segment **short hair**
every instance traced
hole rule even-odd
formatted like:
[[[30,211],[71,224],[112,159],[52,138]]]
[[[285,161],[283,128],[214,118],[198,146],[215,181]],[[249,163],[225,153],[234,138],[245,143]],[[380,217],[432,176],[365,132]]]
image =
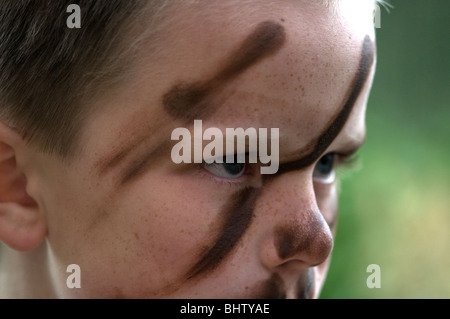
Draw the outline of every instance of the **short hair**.
[[[27,141],[35,143],[45,152],[56,153],[64,157],[73,152],[82,123],[89,111],[86,101],[118,83],[123,78],[126,67],[132,61],[137,45],[128,45],[137,38],[132,36],[138,29],[144,15],[151,20],[151,12],[155,16],[158,8],[162,8],[168,1],[116,0],[3,0],[0,5],[0,120],[17,130]],[[66,23],[69,16],[67,9],[70,4],[78,4],[81,10],[81,28],[69,28]]]

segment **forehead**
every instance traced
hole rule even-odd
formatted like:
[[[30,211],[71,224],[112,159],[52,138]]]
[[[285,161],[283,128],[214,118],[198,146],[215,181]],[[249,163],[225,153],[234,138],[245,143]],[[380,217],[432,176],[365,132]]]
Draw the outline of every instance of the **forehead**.
[[[201,8],[194,6],[176,12],[181,16],[166,37],[170,42],[167,58],[178,63],[181,70],[176,78],[179,87],[185,89],[192,85],[193,89],[185,97],[186,102],[192,102],[192,95],[196,98],[206,95],[205,88],[219,81],[220,86],[215,93],[216,99],[199,105],[204,109],[214,103],[216,113],[211,117],[215,123],[220,122],[224,126],[237,126],[286,127],[294,122],[305,130],[299,134],[307,138],[315,135],[310,126],[326,126],[327,122],[317,123],[317,119],[325,114],[334,114],[347,95],[359,65],[364,39],[368,34],[373,40],[373,28],[371,24],[369,1],[359,1],[360,6],[348,5],[344,0],[342,7],[327,7],[312,1],[280,1],[275,5],[268,1],[258,2],[258,7],[252,7],[254,1],[245,1],[238,5],[233,1],[213,7]],[[241,55],[254,56],[255,46],[261,50],[253,61],[234,74],[231,80],[221,75],[240,63]],[[208,114],[181,104],[192,116]],[[258,44],[258,39],[270,38],[270,40]],[[256,44],[244,46],[253,39]]]
[[[353,8],[331,9],[312,1],[259,1],[256,7],[254,1],[213,1],[206,4],[200,0],[197,5],[178,5],[168,10],[167,27],[161,32],[157,41],[158,50],[149,51],[143,50],[143,54],[136,64],[137,68],[133,78],[122,88],[99,103],[109,107],[107,114],[100,106],[98,114],[109,119],[101,131],[102,121],[97,117],[92,126],[98,128],[97,141],[103,141],[113,135],[110,145],[129,144],[130,134],[138,140],[146,137],[152,131],[152,139],[170,136],[170,130],[180,125],[180,121],[164,111],[164,95],[180,83],[191,85],[203,85],[217,78],[230,61],[233,55],[258,28],[267,21],[283,30],[284,39],[273,51],[252,63],[242,72],[236,72],[231,79],[226,79],[218,92],[212,92],[215,111],[209,118],[217,127],[275,127],[284,128],[280,135],[300,137],[294,141],[282,139],[280,143],[295,143],[296,147],[304,146],[330,123],[343,104],[358,70],[364,38],[368,35],[373,39],[373,29],[370,9],[360,7],[358,12],[352,12]],[[103,149],[97,144],[95,149]]]

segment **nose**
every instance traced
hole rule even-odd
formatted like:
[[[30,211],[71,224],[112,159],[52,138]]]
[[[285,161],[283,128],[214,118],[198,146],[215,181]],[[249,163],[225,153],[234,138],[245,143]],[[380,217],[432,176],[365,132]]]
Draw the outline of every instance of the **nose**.
[[[323,263],[331,253],[333,246],[333,239],[331,231],[318,206],[311,176],[306,172],[296,172],[280,176],[269,182],[261,195],[261,213],[268,221],[261,223],[266,225],[261,247],[261,260],[264,266],[271,270],[289,272],[296,275],[303,270]]]

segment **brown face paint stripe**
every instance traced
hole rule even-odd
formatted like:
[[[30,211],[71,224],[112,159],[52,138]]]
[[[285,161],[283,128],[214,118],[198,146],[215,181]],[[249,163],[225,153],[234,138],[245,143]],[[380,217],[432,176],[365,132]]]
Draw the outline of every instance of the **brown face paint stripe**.
[[[188,272],[187,278],[192,279],[200,274],[204,274],[215,270],[221,263],[232,251],[250,225],[253,215],[253,207],[261,190],[250,188],[239,192],[233,197],[234,199],[224,213],[228,216],[221,235],[215,243]],[[353,83],[353,88],[342,109],[333,122],[319,138],[317,143],[311,153],[297,161],[280,165],[278,173],[274,175],[267,175],[264,177],[271,177],[308,166],[315,162],[317,159],[333,141],[339,133],[346,122],[363,87],[366,81],[373,63],[375,51],[370,37],[366,36],[364,40],[363,49],[358,72]],[[298,242],[297,235],[293,235],[289,241],[285,241],[286,237],[279,232],[279,254],[281,258],[287,258],[292,254],[293,250],[297,250],[303,248],[311,248],[312,237],[303,244]]]
[[[112,169],[117,166],[124,160],[129,153],[141,143],[144,141],[145,137],[140,137],[140,138],[128,143],[125,147],[121,149],[112,156],[107,159],[108,160],[103,159],[99,160],[96,164],[95,166],[97,169],[99,177],[100,176],[105,174]]]
[[[233,249],[246,231],[252,220],[254,204],[259,193],[258,189],[248,188],[238,192],[236,195],[232,196],[233,200],[223,212],[225,219],[223,230],[221,234],[214,244],[189,271],[187,277],[190,279],[199,275],[200,274],[204,274],[216,269],[225,258]]]
[[[229,56],[225,65],[218,74],[208,81],[195,83],[184,83],[178,84],[171,88],[167,93],[163,95],[162,101],[164,108],[168,114],[177,119],[181,119],[189,122],[195,119],[203,118],[215,111],[217,105],[208,100],[212,94],[222,90],[227,82],[242,73],[262,59],[271,55],[280,50],[284,43],[286,38],[284,27],[276,22],[270,21],[265,21],[258,25],[255,31],[247,37],[237,50]]]
[[[129,165],[120,175],[121,177],[119,182],[119,186],[123,186],[126,184],[131,182],[146,172],[150,168],[153,161],[155,161],[165,153],[163,152],[167,152],[170,148],[171,142],[167,141],[162,143],[157,147],[150,152],[145,155],[144,157],[140,158]]]
[[[297,282],[296,300],[297,299],[311,299],[314,297],[315,283],[315,276],[314,269],[312,268],[307,268],[302,274]]]
[[[263,283],[261,287],[258,287],[258,289],[255,293],[255,296],[251,298],[260,299],[286,299],[285,287],[284,283],[281,277],[278,273],[273,273],[269,279]]]
[[[355,78],[353,81],[352,89],[343,107],[331,124],[319,137],[314,149],[307,155],[296,161],[280,164],[278,174],[283,174],[290,171],[297,170],[307,167],[314,163],[337,137],[347,121],[354,106],[366,82],[373,64],[375,55],[375,49],[372,41],[367,34],[364,39],[359,67]]]
[[[152,136],[151,132],[160,132],[164,130],[168,122],[162,120],[153,124],[150,127],[147,122],[146,125],[138,124],[137,122],[142,119],[142,114],[139,118],[135,116],[122,127],[117,129],[120,132],[133,132],[133,134],[127,135],[127,139],[123,139],[120,134],[116,139],[115,145],[110,147],[109,153],[105,156],[97,160],[97,161],[94,165],[94,172],[100,177],[104,176],[118,167],[128,160],[129,156],[132,155],[135,150],[150,142],[148,141]],[[170,143],[163,141],[167,147]]]

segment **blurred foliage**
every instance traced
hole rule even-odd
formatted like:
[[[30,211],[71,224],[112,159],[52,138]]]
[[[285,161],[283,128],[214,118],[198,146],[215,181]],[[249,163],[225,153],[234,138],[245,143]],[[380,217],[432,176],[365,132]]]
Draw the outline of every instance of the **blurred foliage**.
[[[341,180],[339,225],[329,273],[320,298],[450,298],[450,161],[450,1],[440,0],[389,0],[394,7],[388,12],[382,8],[381,28],[377,29],[378,64],[374,85],[368,106],[367,119],[368,140],[360,153],[361,169]],[[365,283],[369,274],[366,270],[369,264],[378,264],[381,268],[381,288],[369,289]]]

